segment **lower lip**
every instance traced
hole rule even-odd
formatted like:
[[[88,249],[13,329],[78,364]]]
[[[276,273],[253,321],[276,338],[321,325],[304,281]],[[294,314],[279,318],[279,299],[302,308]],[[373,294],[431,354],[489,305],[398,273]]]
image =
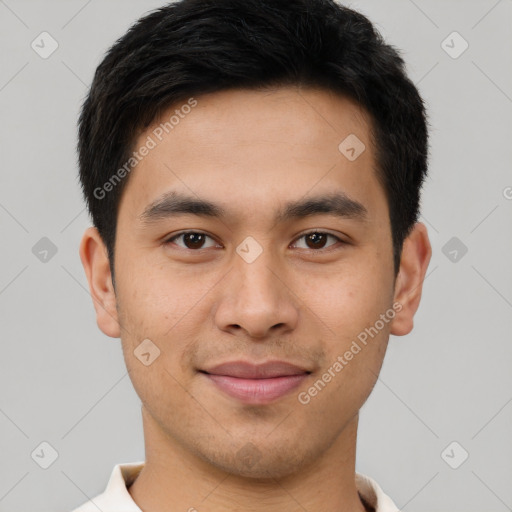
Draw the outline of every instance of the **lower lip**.
[[[230,396],[246,403],[259,404],[270,403],[287,394],[300,385],[310,374],[303,374],[261,379],[253,379],[237,378],[228,376],[208,374],[203,374],[220,389]]]

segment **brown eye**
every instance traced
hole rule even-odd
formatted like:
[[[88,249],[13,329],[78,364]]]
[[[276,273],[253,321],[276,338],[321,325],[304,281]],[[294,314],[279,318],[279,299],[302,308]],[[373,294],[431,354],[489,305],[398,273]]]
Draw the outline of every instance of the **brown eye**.
[[[339,242],[343,242],[341,239],[329,233],[316,231],[314,232],[307,233],[296,239],[299,240],[304,239],[305,241],[305,249],[324,249],[329,237],[334,240]],[[329,247],[335,244],[330,244]]]
[[[205,247],[205,243],[206,239],[210,239],[212,238],[204,233],[190,231],[192,232],[187,232],[181,233],[172,237],[165,242],[165,245],[175,243],[175,240],[182,239],[182,244],[176,243],[179,247],[186,249],[195,250],[202,249],[207,247],[211,247],[212,245]]]
[[[198,233],[188,233],[183,235],[183,238],[185,246],[190,249],[197,249],[201,248],[204,243],[205,235]]]
[[[306,243],[309,247],[314,249],[323,248],[327,240],[327,235],[323,233],[312,233],[305,236]]]

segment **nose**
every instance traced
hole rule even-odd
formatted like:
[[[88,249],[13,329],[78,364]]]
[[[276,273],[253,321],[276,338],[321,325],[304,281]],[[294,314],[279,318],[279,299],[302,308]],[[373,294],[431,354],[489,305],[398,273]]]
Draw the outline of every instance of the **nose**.
[[[299,309],[296,298],[286,281],[286,271],[272,257],[269,250],[264,250],[256,260],[249,263],[237,255],[234,260],[234,266],[225,279],[220,300],[215,313],[215,321],[219,329],[235,334],[242,333],[247,337],[258,339],[266,338],[274,336],[278,333],[283,334],[295,329],[299,318]]]

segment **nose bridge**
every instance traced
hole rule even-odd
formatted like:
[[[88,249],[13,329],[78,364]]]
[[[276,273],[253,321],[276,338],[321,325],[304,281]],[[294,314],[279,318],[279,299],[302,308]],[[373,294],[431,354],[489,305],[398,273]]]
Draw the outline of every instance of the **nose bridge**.
[[[238,302],[243,302],[247,304],[254,302],[259,303],[260,309],[269,308],[277,307],[282,293],[282,284],[271,269],[277,269],[279,265],[275,257],[275,253],[268,243],[263,242],[263,240],[257,241],[250,236],[236,248],[237,255],[234,259],[234,278],[237,284]]]

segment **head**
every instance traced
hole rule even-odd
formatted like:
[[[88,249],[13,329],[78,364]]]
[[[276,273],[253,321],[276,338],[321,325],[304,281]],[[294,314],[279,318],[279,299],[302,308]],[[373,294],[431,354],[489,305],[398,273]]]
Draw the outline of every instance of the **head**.
[[[182,0],[154,11],[137,22],[109,50],[97,70],[79,120],[79,158],[81,186],[95,226],[85,233],[80,249],[102,332],[122,339],[125,360],[134,386],[155,428],[203,460],[230,471],[262,477],[269,468],[283,476],[325,451],[355,417],[376,382],[390,334],[403,335],[411,331],[431,250],[424,226],[418,223],[420,190],[427,171],[427,127],[424,105],[396,50],[385,43],[365,16],[328,0]],[[237,359],[262,362],[273,358],[290,361],[309,372],[301,388],[270,404],[240,404],[214,387],[203,374],[211,365]],[[258,463],[247,467],[236,455],[249,444],[259,451]],[[136,355],[142,340],[150,341],[153,361],[147,366]],[[267,435],[287,411],[291,417],[271,436]],[[210,415],[199,404],[213,404]]]

